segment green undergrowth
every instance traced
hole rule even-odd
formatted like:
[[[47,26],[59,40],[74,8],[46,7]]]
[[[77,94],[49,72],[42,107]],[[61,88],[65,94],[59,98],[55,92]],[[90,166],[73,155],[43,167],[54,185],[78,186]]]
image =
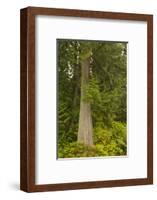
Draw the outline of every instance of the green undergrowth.
[[[93,135],[94,143],[92,146],[88,146],[74,141],[67,143],[60,142],[58,145],[58,158],[71,158],[88,157],[92,157],[111,156],[119,156],[126,155],[127,153],[127,149],[126,130],[126,124],[119,122],[112,122],[112,124],[111,128],[107,128],[99,126],[95,126]]]

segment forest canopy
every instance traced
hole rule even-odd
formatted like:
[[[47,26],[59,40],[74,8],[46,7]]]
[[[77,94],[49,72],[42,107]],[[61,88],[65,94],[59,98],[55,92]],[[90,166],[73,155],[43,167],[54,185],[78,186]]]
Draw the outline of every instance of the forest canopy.
[[[96,41],[80,40],[57,39],[57,76],[58,86],[57,97],[58,101],[57,106],[57,156],[59,158],[96,157],[103,156],[119,156],[127,154],[127,128],[126,130],[127,122],[127,77],[127,42],[121,42]]]

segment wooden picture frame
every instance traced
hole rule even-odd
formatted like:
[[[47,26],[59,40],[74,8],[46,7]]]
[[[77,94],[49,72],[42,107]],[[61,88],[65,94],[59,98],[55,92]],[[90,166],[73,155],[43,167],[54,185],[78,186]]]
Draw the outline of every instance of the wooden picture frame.
[[[31,192],[54,191],[59,190],[80,189],[93,188],[110,187],[121,186],[142,185],[153,184],[153,16],[145,14],[118,13],[81,10],[46,8],[32,7],[28,7],[21,10],[20,15],[20,58],[21,62],[20,81],[21,84],[20,89],[21,96],[20,97],[20,127],[20,133],[21,131],[20,140],[20,189],[27,192]],[[147,177],[145,178],[124,179],[116,180],[91,181],[79,182],[64,183],[48,184],[39,184],[39,185],[35,183],[36,172],[35,167],[35,143],[36,139],[35,128],[35,63],[35,18],[37,15],[48,16],[55,16],[70,17],[79,18],[102,19],[117,20],[138,21],[147,22]],[[139,79],[140,82],[140,76]]]

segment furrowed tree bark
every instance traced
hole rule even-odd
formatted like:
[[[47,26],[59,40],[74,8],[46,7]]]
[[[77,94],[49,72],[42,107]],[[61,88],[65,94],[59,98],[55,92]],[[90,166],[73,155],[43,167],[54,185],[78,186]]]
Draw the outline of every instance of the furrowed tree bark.
[[[78,136],[78,142],[82,143],[86,145],[93,145],[93,128],[92,124],[91,107],[90,102],[89,102],[84,99],[85,95],[85,89],[88,84],[89,80],[89,74],[90,58],[85,58],[87,59],[82,60],[81,65],[81,90],[80,107],[79,121]]]

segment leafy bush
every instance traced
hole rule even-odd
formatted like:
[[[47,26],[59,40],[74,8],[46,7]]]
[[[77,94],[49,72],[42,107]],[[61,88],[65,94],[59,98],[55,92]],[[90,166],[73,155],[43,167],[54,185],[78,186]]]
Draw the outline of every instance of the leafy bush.
[[[124,123],[118,122],[112,122],[112,127],[109,129],[105,129],[100,127],[96,127],[94,131],[94,141],[96,145],[97,149],[101,154],[111,156],[115,156],[126,155],[127,151],[126,136],[126,126]]]
[[[97,80],[96,77],[93,77],[89,79],[89,81],[88,85],[84,86],[83,91],[84,89],[84,95],[83,100],[87,102],[90,102],[92,106],[94,104],[99,104],[101,100],[101,97],[99,89],[99,85]]]
[[[99,126],[94,129],[94,145],[92,146],[88,146],[80,143],[74,142],[69,143],[65,144],[59,144],[58,147],[58,156],[59,158],[63,158],[90,157],[110,156],[117,156],[126,155],[127,151],[126,136],[126,126],[124,123],[118,122],[112,122],[112,126],[110,129],[104,128],[103,128]]]
[[[93,146],[87,146],[80,143],[74,142],[68,144],[63,147],[59,145],[58,148],[58,157],[61,158],[69,158],[76,157],[74,158],[79,157],[94,157],[96,154],[96,148],[93,144]]]

